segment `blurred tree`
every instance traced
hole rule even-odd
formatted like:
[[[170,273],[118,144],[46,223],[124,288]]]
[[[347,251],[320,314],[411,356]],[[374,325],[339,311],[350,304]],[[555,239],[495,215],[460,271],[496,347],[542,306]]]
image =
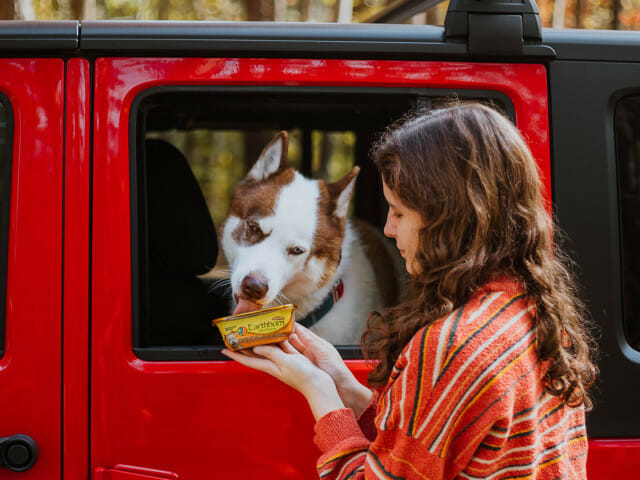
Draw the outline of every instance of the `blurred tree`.
[[[16,7],[15,16],[20,19],[27,20],[35,20],[36,18],[34,9],[33,0],[16,0],[15,7]],[[10,0],[4,0],[7,1],[12,1]]]
[[[555,0],[553,8],[553,13],[552,28],[564,28],[565,22],[566,0]]]
[[[582,0],[575,0],[575,22],[574,27],[577,28],[582,28],[582,14],[581,16],[582,8]]]
[[[71,12],[72,18],[77,19],[96,19],[96,0],[71,0]]]
[[[611,16],[612,20],[611,22],[610,29],[616,30],[619,29],[620,24],[619,19],[619,15],[621,8],[621,4],[620,0],[612,0],[612,9]]]
[[[353,0],[338,0],[338,8],[337,23],[351,23],[353,15]]]
[[[619,15],[619,28],[627,30],[640,29],[640,0],[621,0],[621,9]]]
[[[273,5],[271,2],[264,0],[246,0],[246,4],[247,20],[252,21],[267,21],[273,19]]]
[[[168,19],[169,17],[170,0],[158,0],[157,7],[157,19],[164,20]]]
[[[324,22],[362,22],[387,6],[395,0],[0,0],[0,19],[32,19],[53,20],[76,19],[204,20],[299,21]],[[537,0],[543,27],[561,28],[620,29],[640,29],[640,0]],[[406,23],[443,25],[449,1],[445,0],[429,10],[412,18]]]
[[[7,0],[0,2],[0,19],[14,19],[15,15],[15,9],[13,1]]]
[[[309,19],[310,7],[311,0],[301,0],[301,11],[300,20],[303,21],[308,21]]]

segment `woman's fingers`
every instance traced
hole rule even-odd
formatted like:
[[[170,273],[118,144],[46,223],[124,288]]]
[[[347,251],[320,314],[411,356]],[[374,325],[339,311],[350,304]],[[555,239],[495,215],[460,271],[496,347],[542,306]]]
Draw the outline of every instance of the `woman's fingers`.
[[[321,338],[302,325],[298,324],[296,327],[296,332],[300,338],[303,343],[313,342],[317,342],[321,340]]]
[[[303,353],[296,345],[295,343],[297,339],[294,338],[295,333],[294,335],[290,336],[289,339],[284,341],[279,344],[281,349],[286,353],[291,354],[299,353]]]
[[[308,329],[302,326],[296,327],[296,335],[302,347],[302,349],[296,345],[296,348],[301,351],[307,351],[313,355],[314,357],[327,348],[333,348],[331,344]]]
[[[298,337],[297,333],[293,333],[289,338],[287,342],[283,342],[283,343],[287,343],[294,348],[299,352],[303,354],[304,354],[307,349],[306,345],[301,341],[299,335]]]

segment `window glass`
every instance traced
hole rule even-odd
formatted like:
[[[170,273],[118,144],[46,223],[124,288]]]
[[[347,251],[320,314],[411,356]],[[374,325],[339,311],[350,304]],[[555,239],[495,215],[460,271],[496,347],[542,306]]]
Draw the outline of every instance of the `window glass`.
[[[356,164],[360,169],[348,214],[359,222],[354,231],[374,242],[382,239],[381,250],[367,252],[374,263],[373,270],[381,277],[389,276],[394,261],[398,262],[400,274],[405,275],[404,264],[391,242],[381,235],[387,212],[377,172],[368,155],[373,143],[385,127],[411,110],[429,105],[433,100],[447,96],[443,92],[401,89],[352,89],[260,87],[211,88],[207,89],[177,87],[145,92],[136,101],[133,109],[136,146],[132,150],[132,191],[136,192],[133,218],[133,249],[134,349],[141,358],[153,360],[225,358],[219,352],[223,341],[210,320],[231,314],[234,303],[229,278],[231,268],[225,258],[222,245],[223,227],[230,210],[233,191],[251,169],[265,147],[281,131],[288,132],[288,163],[305,177],[333,182],[343,178]],[[359,340],[369,311],[362,313],[362,325],[326,334],[346,358],[360,357]],[[490,100],[513,118],[513,110],[507,98],[494,93],[465,92],[457,95]],[[297,314],[304,312],[299,300],[290,298],[291,282],[281,290],[280,303],[296,303],[299,307]],[[267,205],[272,192],[261,193],[252,188],[243,191],[248,204],[262,194]],[[292,246],[277,244],[276,250],[258,254],[271,259]],[[317,313],[329,298],[337,298],[333,290],[311,310]],[[305,207],[302,200],[287,207],[292,213]],[[248,212],[239,225],[255,220]],[[321,332],[321,319],[313,328]],[[342,263],[342,251],[336,251],[336,256]],[[343,282],[343,291],[354,287]]]
[[[0,357],[3,355],[5,346],[5,307],[6,285],[6,265],[7,255],[8,233],[10,186],[11,145],[12,133],[12,120],[8,100],[0,93]]]
[[[620,223],[623,275],[623,304],[624,326],[628,341],[635,348],[640,350],[640,96],[634,96],[623,99],[617,106],[615,116],[615,125],[620,207]]]

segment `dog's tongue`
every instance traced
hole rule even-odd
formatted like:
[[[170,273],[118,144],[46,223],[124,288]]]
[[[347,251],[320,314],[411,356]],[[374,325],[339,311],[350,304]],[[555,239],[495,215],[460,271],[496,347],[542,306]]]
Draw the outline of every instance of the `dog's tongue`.
[[[240,298],[236,307],[233,312],[233,315],[241,314],[242,313],[253,311],[261,309],[261,306],[244,299]]]

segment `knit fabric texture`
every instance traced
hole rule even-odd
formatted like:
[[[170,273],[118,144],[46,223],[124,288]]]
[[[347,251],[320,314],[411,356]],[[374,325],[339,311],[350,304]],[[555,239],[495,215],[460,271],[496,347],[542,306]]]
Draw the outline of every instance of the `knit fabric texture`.
[[[587,447],[584,409],[567,407],[558,397],[545,393],[543,381],[548,365],[538,359],[533,324],[534,308],[524,294],[521,285],[512,279],[504,278],[488,284],[476,291],[467,303],[448,316],[418,331],[399,356],[386,386],[374,395],[371,403],[358,420],[351,409],[335,410],[320,418],[315,426],[315,442],[323,453],[316,465],[321,479],[530,479],[549,480],[559,478],[585,480]]]

